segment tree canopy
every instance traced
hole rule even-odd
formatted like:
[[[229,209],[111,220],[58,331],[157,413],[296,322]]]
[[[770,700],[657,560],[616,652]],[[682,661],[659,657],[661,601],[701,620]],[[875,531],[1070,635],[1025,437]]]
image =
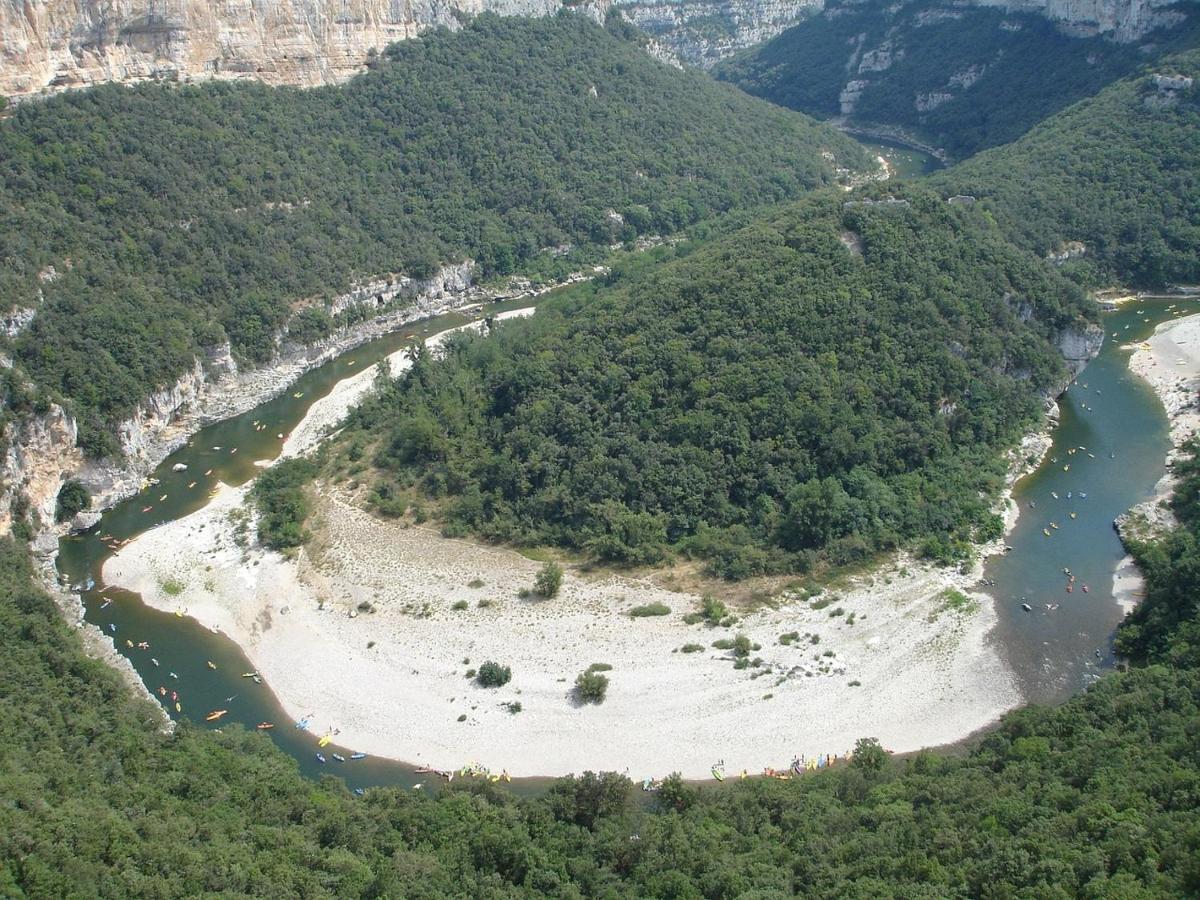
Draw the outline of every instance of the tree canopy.
[[[754,95],[821,118],[840,115],[842,92],[851,81],[858,87],[850,121],[900,128],[946,150],[952,158],[963,159],[983,149],[1011,142],[1045,119],[1139,68],[1155,56],[1195,44],[1198,24],[1194,14],[1183,25],[1159,30],[1138,44],[1120,44],[1105,38],[1068,34],[1061,26],[1036,13],[962,5],[952,7],[924,0],[897,3],[844,1],[827,3],[823,11],[791,27],[773,39],[721,64],[714,73]]]
[[[987,151],[933,177],[933,183],[945,191],[979,196],[1012,239],[1044,255],[1057,250],[1066,242],[1078,241],[1086,244],[1086,255],[1065,264],[1062,270],[1083,283],[1106,284],[1115,279],[1138,287],[1200,282],[1200,147],[1194,137],[1200,130],[1200,49],[1164,58],[1044,122],[1014,143]],[[1179,90],[1157,76],[1182,76]]]
[[[105,430],[147,394],[189,370],[197,353],[228,338],[239,357],[256,363],[270,358],[288,321],[300,339],[320,337],[332,324],[320,303],[362,278],[397,272],[423,278],[444,262],[474,258],[485,276],[545,264],[547,248],[600,246],[650,233],[665,234],[722,212],[786,199],[834,180],[836,166],[869,167],[863,149],[827,127],[653,60],[618,22],[608,31],[574,14],[538,20],[479,17],[460,31],[437,30],[393,46],[373,61],[369,72],[343,86],[303,90],[239,83],[109,85],[23,105],[0,124],[0,307],[38,307],[32,326],[15,342],[15,358],[46,392],[72,402],[82,418],[85,445],[97,453],[114,449]],[[317,304],[292,321],[303,301]]]
[[[646,260],[629,272],[543,305],[532,319],[499,327],[491,336],[455,340],[443,360],[425,356],[352,414],[343,442],[376,446],[374,460],[388,493],[410,486],[441,503],[450,527],[505,541],[564,544],[616,563],[654,563],[670,547],[696,553],[729,578],[804,567],[821,554],[841,564],[919,537],[933,556],[944,557],[992,523],[989,505],[1003,471],[1000,455],[1041,412],[1042,393],[1066,379],[1054,342],[1062,330],[1084,327],[1090,309],[1078,289],[1005,239],[986,217],[917,189],[901,200],[879,190],[850,201],[835,193],[780,210],[656,265]]]

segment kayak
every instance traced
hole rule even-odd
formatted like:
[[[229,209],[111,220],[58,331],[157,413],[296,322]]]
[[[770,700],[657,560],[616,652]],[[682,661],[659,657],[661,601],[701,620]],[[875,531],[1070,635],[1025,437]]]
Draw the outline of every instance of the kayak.
[[[320,753],[315,753],[315,757],[318,762],[324,764],[327,762],[326,757]]]
[[[360,752],[351,755],[350,759],[354,760],[358,760],[366,758],[367,754]]]
[[[215,710],[209,713],[206,717],[206,721],[215,721],[227,714],[227,710],[221,709],[223,710]]]
[[[257,729],[262,730],[267,730],[271,729],[275,727],[273,723],[267,722],[263,722],[256,725]]]
[[[333,759],[338,762],[344,762],[346,761],[345,757],[337,753],[333,753],[332,756]]]
[[[332,739],[332,734],[326,734],[320,738],[319,742],[319,746],[323,747],[331,743]]]

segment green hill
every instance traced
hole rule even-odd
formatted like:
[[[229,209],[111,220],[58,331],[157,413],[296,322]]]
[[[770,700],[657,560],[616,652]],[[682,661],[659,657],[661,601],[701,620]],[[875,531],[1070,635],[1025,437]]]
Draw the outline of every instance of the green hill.
[[[1013,141],[1040,121],[1094,93],[1163,52],[1195,44],[1198,17],[1193,7],[1175,7],[1189,15],[1188,23],[1125,46],[1103,38],[1070,37],[1043,16],[968,6],[912,0],[900,3],[866,2],[830,2],[822,12],[791,28],[765,44],[722,64],[714,73],[757,96],[823,118],[844,113],[839,97],[852,81],[858,86],[849,121],[902,128],[947,151],[952,158],[962,159],[982,149]]]
[[[667,262],[545,304],[532,320],[504,325],[492,338],[461,340],[443,362],[425,358],[355,414],[342,442],[373,449],[383,497],[397,496],[413,485],[413,500],[438,502],[450,529],[518,542],[563,544],[621,563],[654,562],[670,548],[696,553],[728,578],[806,567],[821,556],[845,564],[881,548],[920,539],[933,557],[953,558],[967,539],[995,533],[987,502],[1003,470],[999,455],[1041,411],[1042,393],[1064,380],[1064,365],[1053,344],[1060,330],[1079,326],[1088,308],[1077,288],[1008,242],[983,216],[916,189],[894,203],[879,189],[847,203],[841,192],[783,209]]]
[[[1171,282],[1197,283],[1200,279],[1200,128],[1200,49],[1166,57],[1043,123],[1015,143],[985,152],[936,176],[933,183],[946,192],[977,195],[1012,237],[1042,255],[1059,249],[1066,242],[1084,242],[1087,254],[1064,265],[1064,271],[1087,283],[1106,283],[1116,278],[1137,286],[1159,286]]]
[[[11,349],[42,391],[71,400],[83,417],[85,447],[97,454],[114,448],[105,430],[149,391],[181,375],[198,349],[228,338],[243,360],[267,360],[298,299],[331,297],[359,278],[398,271],[422,277],[443,262],[473,257],[485,275],[544,265],[542,250],[567,242],[590,247],[649,233],[666,233],[730,209],[783,200],[834,180],[834,166],[869,167],[862,148],[833,131],[695,75],[656,63],[618,23],[608,32],[577,15],[534,21],[483,16],[459,32],[438,31],[395,45],[372,63],[372,71],[344,86],[307,91],[237,84],[107,86],[22,105],[0,127],[0,306],[41,304],[33,325]],[[306,337],[318,337],[331,326],[319,307],[298,323]]]

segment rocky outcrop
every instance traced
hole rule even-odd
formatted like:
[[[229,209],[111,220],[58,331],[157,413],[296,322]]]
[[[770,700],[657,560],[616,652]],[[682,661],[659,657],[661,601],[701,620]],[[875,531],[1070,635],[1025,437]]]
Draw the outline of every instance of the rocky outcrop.
[[[396,2],[389,0],[72,0],[0,0],[0,95],[28,95],[50,88],[77,87],[107,81],[132,81],[172,76],[185,80],[254,78],[268,83],[312,86],[342,81],[361,71],[369,53],[437,26],[459,28],[459,17],[490,11],[505,15],[542,16],[560,9],[560,0],[467,0]],[[595,0],[583,5],[601,15],[606,0]]]
[[[60,405],[52,404],[45,413],[31,415],[7,426],[7,448],[3,469],[3,486],[0,492],[0,534],[8,534],[12,526],[12,509],[14,501],[21,497],[28,501],[31,512],[41,524],[48,525],[54,522],[58,494],[64,482],[83,467],[83,455],[76,445],[78,430],[76,421]]]
[[[54,403],[45,413],[27,416],[7,425],[7,445],[0,487],[0,535],[11,532],[14,501],[28,503],[30,514],[48,539],[36,545],[49,554],[57,547],[52,527],[59,491],[69,478],[78,478],[91,493],[93,512],[137,491],[148,473],[200,426],[245,411],[286,388],[299,375],[351,347],[415,320],[490,298],[488,293],[472,287],[472,261],[444,267],[425,280],[396,275],[368,281],[324,304],[331,315],[361,307],[353,322],[313,345],[289,344],[282,333],[278,337],[279,354],[272,365],[258,369],[240,370],[227,344],[212,348],[173,383],[147,396],[117,429],[122,459],[88,460],[77,447],[78,427],[73,415]],[[85,514],[63,527],[85,527],[95,523]]]
[[[974,5],[1000,8],[1006,11],[1036,13],[1061,25],[1067,32],[1080,37],[1103,36],[1122,43],[1136,42],[1153,30],[1178,24],[1184,20],[1185,14],[1171,7],[1183,4],[1178,0],[973,0]]]
[[[311,86],[340,82],[362,71],[370,53],[434,27],[458,28],[462,20],[486,11],[515,16],[543,16],[567,7],[601,21],[612,7],[651,37],[647,48],[660,59],[708,68],[732,53],[770,39],[805,16],[823,10],[827,0],[465,0],[398,2],[383,0],[0,0],[0,95],[20,98],[49,91],[104,82],[172,78],[188,81],[211,79],[257,79],[267,83]],[[1172,7],[1182,0],[973,0],[973,4],[1042,15],[1080,36],[1102,35],[1123,42],[1135,42],[1152,30],[1182,21],[1185,15]],[[856,63],[864,73],[884,71],[900,58],[904,50],[883,46],[865,48]],[[963,15],[959,9],[935,7],[919,12],[917,25],[930,25]],[[847,7],[834,5],[826,14],[835,16]]]
[[[1066,362],[1072,377],[1076,375],[1099,353],[1104,341],[1104,331],[1098,324],[1090,323],[1085,326],[1067,328],[1059,333],[1056,345]]]
[[[824,0],[639,0],[635,2],[616,0],[613,4],[626,19],[651,36],[657,47],[687,65],[709,68],[727,56],[770,39],[806,15],[823,9]]]

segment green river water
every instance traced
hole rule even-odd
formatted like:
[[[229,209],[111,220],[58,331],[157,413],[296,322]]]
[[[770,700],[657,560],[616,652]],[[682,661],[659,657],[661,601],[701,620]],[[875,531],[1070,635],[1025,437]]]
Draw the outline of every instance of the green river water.
[[[1162,472],[1168,445],[1165,416],[1149,387],[1130,375],[1121,343],[1144,339],[1156,323],[1181,312],[1200,312],[1200,300],[1148,301],[1105,315],[1106,344],[1062,400],[1062,416],[1048,460],[1016,488],[1023,515],[1008,539],[1014,550],[989,562],[985,577],[993,580],[1000,622],[993,635],[1017,674],[1028,700],[1054,702],[1071,695],[1112,662],[1108,646],[1121,614],[1112,596],[1112,574],[1123,552],[1110,523],[1115,516],[1148,495]],[[147,608],[136,594],[102,586],[82,592],[87,619],[109,633],[156,697],[165,688],[164,706],[174,718],[186,717],[206,728],[275,722],[275,729],[262,732],[296,760],[304,774],[339,774],[351,788],[385,784],[434,784],[410,766],[380,759],[334,762],[333,751],[349,758],[354,747],[326,747],[327,765],[315,760],[318,736],[295,728],[266,685],[241,676],[252,667],[234,642],[185,618]],[[58,569],[73,585],[100,578],[102,564],[111,552],[100,535],[123,539],[201,508],[216,481],[240,485],[255,475],[254,460],[277,457],[281,443],[276,434],[290,432],[311,404],[335,384],[410,342],[468,321],[459,314],[430,319],[354,349],[303,376],[283,394],[245,414],[204,428],[160,465],[154,476],[161,482],[111,509],[91,532],[61,540]],[[1062,567],[1068,566],[1091,591],[1066,594]],[[206,726],[203,715],[212,709],[229,709],[223,721]],[[512,784],[519,791],[541,790],[545,780],[530,779]],[[1085,445],[1095,458],[1082,451],[1068,457],[1065,449]],[[1052,521],[1061,526],[1047,539],[1041,531]],[[1067,491],[1088,493],[1087,499],[1065,500]],[[1030,614],[1021,609],[1022,596],[1034,609]],[[182,712],[176,713],[171,691],[176,693]],[[172,472],[175,463],[187,464],[187,471]],[[255,420],[269,425],[256,431]],[[149,650],[135,648],[144,640]]]

